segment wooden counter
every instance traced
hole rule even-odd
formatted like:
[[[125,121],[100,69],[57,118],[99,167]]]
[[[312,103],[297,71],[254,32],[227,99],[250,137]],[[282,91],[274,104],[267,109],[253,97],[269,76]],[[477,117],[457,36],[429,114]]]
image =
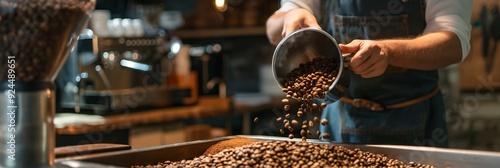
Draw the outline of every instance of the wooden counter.
[[[171,107],[166,108],[149,110],[145,111],[128,113],[110,116],[103,116],[103,122],[96,124],[66,124],[64,127],[56,128],[56,134],[82,134],[98,130],[102,131],[112,129],[127,129],[135,126],[168,122],[177,120],[197,118],[205,117],[226,116],[230,113],[230,98],[208,97],[200,97],[199,101],[197,104],[189,106]],[[58,118],[56,115],[56,121]]]
[[[194,105],[188,106],[172,107],[135,112],[102,117],[93,115],[90,117],[97,117],[98,122],[93,122],[93,124],[87,124],[83,121],[75,123],[69,122],[65,122],[68,124],[61,124],[56,130],[57,134],[71,135],[88,133],[94,131],[100,131],[132,128],[137,126],[171,122],[179,120],[214,117],[243,116],[243,134],[250,134],[250,123],[254,120],[250,118],[251,113],[274,108],[281,109],[283,105],[281,101],[282,97],[259,95],[247,96],[241,99],[241,96],[224,98],[220,98],[216,96],[200,97],[198,103]],[[63,117],[56,116],[56,120],[61,120]]]

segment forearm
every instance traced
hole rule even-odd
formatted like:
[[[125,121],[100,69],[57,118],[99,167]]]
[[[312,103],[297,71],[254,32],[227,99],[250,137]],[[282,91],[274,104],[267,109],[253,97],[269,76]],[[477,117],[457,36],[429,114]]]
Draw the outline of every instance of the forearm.
[[[269,40],[271,44],[276,45],[280,42],[283,37],[282,34],[284,19],[283,19],[286,13],[284,12],[276,12],[270,17],[268,19],[266,23],[266,33]]]
[[[454,33],[447,31],[436,32],[427,34],[411,39],[403,39],[381,40],[379,41],[382,47],[382,52],[386,52],[390,65],[411,69],[424,70],[433,70],[445,67],[451,64],[457,63],[461,61],[462,52],[459,38]]]

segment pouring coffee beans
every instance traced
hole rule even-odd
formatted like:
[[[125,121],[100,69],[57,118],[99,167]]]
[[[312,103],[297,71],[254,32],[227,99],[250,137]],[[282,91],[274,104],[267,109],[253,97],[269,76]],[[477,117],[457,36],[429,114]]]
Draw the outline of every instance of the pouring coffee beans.
[[[290,103],[292,99],[301,103],[301,107],[296,110],[296,116],[300,118],[306,114],[312,114],[315,110],[321,113],[326,106],[326,103],[321,103],[320,105],[310,102],[315,99],[323,99],[331,84],[332,84],[336,77],[337,71],[339,67],[332,58],[322,58],[318,57],[309,62],[301,64],[295,69],[286,75],[284,87],[282,90],[287,96],[281,101],[285,103],[284,110],[287,114],[285,116],[290,115]],[[319,123],[319,119],[315,116],[313,121],[304,120],[300,132],[301,132],[302,140],[306,140],[307,134],[304,132],[311,132],[310,129],[314,127],[314,123]],[[291,130],[292,125],[283,122],[285,129]],[[329,122],[326,119],[322,119],[320,124],[325,125]],[[327,137],[318,134],[317,137]],[[293,134],[292,130],[289,134]],[[291,138],[294,136],[288,136]]]

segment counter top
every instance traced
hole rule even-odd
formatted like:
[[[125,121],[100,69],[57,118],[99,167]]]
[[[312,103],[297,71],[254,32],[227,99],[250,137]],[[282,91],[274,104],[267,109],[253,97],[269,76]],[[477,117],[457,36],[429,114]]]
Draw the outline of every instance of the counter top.
[[[208,97],[200,97],[199,102],[193,105],[187,106],[171,107],[155,109],[109,116],[102,116],[78,114],[57,114],[55,118],[56,128],[56,134],[80,134],[90,132],[94,130],[123,129],[130,128],[134,126],[167,122],[177,120],[204,117],[210,117],[227,115],[230,110],[230,98]],[[79,118],[69,122],[70,118]],[[84,120],[92,120],[92,122],[87,122]],[[66,122],[62,122],[61,120],[67,120]],[[81,122],[73,122],[78,120]]]
[[[282,106],[281,97],[258,94],[246,94],[244,95],[236,95],[231,97],[223,98],[215,96],[206,96],[200,97],[198,103],[193,105],[187,106],[169,107],[128,113],[109,116],[104,116],[80,114],[70,113],[66,114],[64,113],[56,114],[55,120],[56,130],[56,134],[67,134],[71,135],[76,134],[82,134],[98,130],[103,131],[113,129],[127,129],[136,126],[169,122],[177,120],[190,119],[206,117],[212,117],[234,115],[242,115],[266,109]]]

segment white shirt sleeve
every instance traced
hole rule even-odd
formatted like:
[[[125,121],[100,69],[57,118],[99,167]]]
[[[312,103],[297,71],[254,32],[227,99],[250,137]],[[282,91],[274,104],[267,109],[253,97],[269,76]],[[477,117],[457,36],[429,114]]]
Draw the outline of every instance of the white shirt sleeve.
[[[317,18],[319,18],[320,14],[320,0],[281,0],[281,7],[275,12],[286,12],[292,9],[298,8],[302,8],[309,11],[310,12]]]
[[[450,31],[456,34],[459,39],[461,44],[462,56],[462,61],[467,57],[470,51],[470,40],[471,22],[470,24],[472,9],[472,0],[427,0],[426,10],[426,14],[425,18],[427,23],[424,33],[428,33],[433,32],[444,30]]]

